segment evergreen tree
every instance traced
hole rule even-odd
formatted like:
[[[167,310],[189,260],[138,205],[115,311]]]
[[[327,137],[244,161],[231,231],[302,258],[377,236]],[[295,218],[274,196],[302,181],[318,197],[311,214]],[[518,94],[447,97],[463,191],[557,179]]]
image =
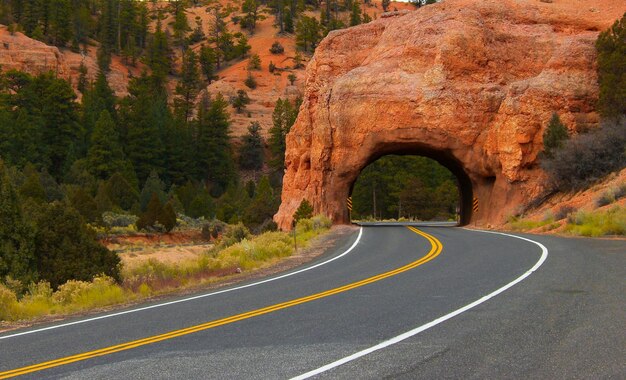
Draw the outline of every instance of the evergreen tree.
[[[165,166],[164,154],[165,150],[163,139],[166,130],[172,122],[172,117],[167,104],[167,94],[159,78],[145,74],[140,77],[132,79],[129,85],[129,95],[124,101],[122,105],[125,120],[123,121],[126,126],[125,152],[132,163],[140,182],[145,181],[151,171],[156,169],[160,174]]]
[[[260,133],[261,128],[259,122],[252,122],[248,128],[248,133],[244,136],[240,150],[239,163],[240,168],[246,170],[260,170],[263,166],[263,150],[262,139]]]
[[[555,150],[557,150],[563,145],[564,141],[568,139],[568,133],[567,129],[560,119],[557,113],[553,113],[550,121],[544,133],[543,139],[544,147],[544,153],[545,157],[550,158],[554,157]]]
[[[245,216],[245,223],[252,228],[257,227],[267,220],[272,218],[277,211],[278,207],[275,196],[268,177],[264,176],[260,181],[256,189],[256,193],[249,207],[247,208]]]
[[[149,201],[147,205],[144,213],[142,213],[136,223],[137,228],[140,230],[154,227],[158,220],[159,215],[162,210],[162,204],[159,197],[156,193],[152,193]]]
[[[174,100],[175,113],[179,121],[187,123],[192,114],[195,101],[200,91],[200,76],[198,70],[198,58],[194,51],[188,48],[185,52],[183,59],[183,65],[181,77],[176,87],[175,94],[176,96]]]
[[[142,189],[140,196],[140,202],[141,210],[146,210],[151,199],[156,194],[161,206],[167,199],[167,195],[165,191],[165,185],[160,179],[156,171],[152,171],[146,181]]]
[[[241,21],[242,27],[246,27],[249,31],[251,35],[254,33],[256,27],[256,23],[260,16],[259,16],[258,12],[260,4],[257,0],[244,0],[241,10],[246,14]]]
[[[106,111],[113,120],[114,123],[117,124],[117,113],[116,106],[117,100],[112,89],[110,87],[107,79],[103,72],[99,72],[92,87],[84,93],[83,100],[83,105],[82,124],[85,129],[85,141],[80,152],[85,152],[89,144],[89,140],[95,126],[103,111]]]
[[[95,235],[82,222],[82,218],[75,210],[60,202],[55,202],[42,208],[41,212],[36,216],[37,233],[35,239],[37,270],[41,279],[49,282],[54,289],[69,280],[91,281],[97,274],[104,274],[118,280],[120,279],[119,257],[96,241]]]
[[[350,21],[350,26],[355,26],[361,24],[361,9],[358,0],[353,0],[351,8]]]
[[[86,192],[83,188],[79,187],[75,187],[70,193],[68,198],[71,205],[82,217],[84,221],[88,223],[92,223],[96,221],[100,217],[101,213],[98,212],[98,205],[92,196]]]
[[[211,102],[208,98],[204,98],[201,102],[198,114],[197,128],[198,134],[198,163],[200,168],[199,172],[212,186],[212,194],[218,196],[222,194],[230,182],[235,179],[235,174],[229,135],[230,123],[227,110],[227,103],[221,94],[219,94]]]
[[[320,29],[319,23],[316,18],[302,15],[298,20],[296,27],[296,44],[298,48],[306,52],[310,52],[314,51],[321,38]]]
[[[147,63],[152,71],[152,76],[163,82],[171,70],[171,63],[170,50],[166,34],[162,29],[160,15],[156,27],[156,29],[152,37],[151,43],[148,49]]]
[[[106,186],[107,197],[110,199],[114,207],[118,207],[123,210],[129,211],[133,205],[139,200],[139,194],[135,185],[131,184],[121,173],[114,173],[108,180]]]
[[[188,23],[186,13],[185,15],[184,7],[180,7],[180,8],[175,14],[175,20],[173,26],[174,34],[174,38],[176,45],[180,47],[184,50],[187,46],[187,34],[191,29]]]
[[[37,280],[37,276],[35,256],[35,248],[33,241],[35,232],[32,226],[24,220],[21,209],[18,196],[12,184],[4,163],[0,160],[0,279],[5,279],[7,276],[20,281],[25,285]]]
[[[269,131],[269,149],[272,154],[272,158],[269,163],[276,170],[281,172],[284,168],[284,163],[286,147],[286,136],[296,119],[298,110],[287,99],[283,100],[279,98],[275,106],[272,117],[273,125]]]
[[[300,204],[293,216],[293,220],[297,223],[299,220],[312,218],[313,214],[313,207],[309,202],[308,200],[304,199],[303,199]]]
[[[238,90],[237,92],[237,96],[231,99],[231,103],[234,108],[236,109],[237,113],[241,113],[245,108],[247,104],[249,104],[251,100],[247,94],[244,90]]]
[[[40,175],[32,164],[28,164],[24,169],[23,174],[24,178],[23,182],[19,188],[19,193],[22,199],[30,199],[38,203],[47,202],[47,198],[45,190],[41,182]]]
[[[214,80],[217,79],[216,73],[216,65],[217,59],[215,50],[209,46],[202,45],[199,56],[199,61],[202,72],[209,84]]]
[[[626,12],[623,17],[615,22],[612,27],[600,34],[596,42],[596,48],[598,52],[598,78],[600,93],[599,92],[598,108],[602,116],[609,117],[618,117],[621,115],[626,115]]]
[[[163,226],[168,234],[177,224],[176,214],[171,202],[167,202],[162,208],[157,217],[157,222]]]
[[[132,169],[129,162],[126,159],[119,142],[115,124],[107,110],[102,111],[93,131],[91,138],[91,144],[87,154],[87,158],[91,173],[98,179],[106,180],[116,172],[125,173],[131,176]]]
[[[72,5],[70,0],[50,0],[49,28],[48,33],[49,39],[51,43],[57,46],[64,46],[73,38],[73,33],[71,19],[72,21]]]

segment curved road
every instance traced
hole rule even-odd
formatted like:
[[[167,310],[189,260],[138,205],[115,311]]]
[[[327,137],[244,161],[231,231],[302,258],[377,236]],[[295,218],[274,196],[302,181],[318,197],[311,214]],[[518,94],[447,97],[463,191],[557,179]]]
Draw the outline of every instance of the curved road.
[[[0,334],[0,378],[21,375],[25,378],[111,379],[230,378],[263,379],[306,377],[353,379],[358,378],[626,378],[626,243],[622,240],[569,239],[541,236],[523,240],[513,236],[446,227],[392,227],[364,227],[311,264],[257,284],[252,283],[186,299],[172,299],[166,304],[155,304],[108,314],[87,320],[81,319]]]

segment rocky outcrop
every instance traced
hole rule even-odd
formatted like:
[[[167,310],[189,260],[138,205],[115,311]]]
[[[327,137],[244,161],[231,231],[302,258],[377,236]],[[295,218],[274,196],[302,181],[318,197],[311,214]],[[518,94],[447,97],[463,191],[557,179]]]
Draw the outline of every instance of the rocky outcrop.
[[[98,66],[95,59],[95,48],[91,47],[88,54],[75,53],[67,49],[60,49],[54,46],[50,46],[40,41],[30,38],[19,32],[13,34],[9,33],[6,26],[0,25],[0,68],[4,71],[15,69],[34,75],[50,71],[55,72],[59,77],[69,80],[75,88],[80,74],[81,63],[87,67],[89,80],[94,80],[98,72]],[[118,97],[128,95],[127,88],[130,70],[119,63],[117,56],[112,65],[108,78],[109,84]],[[140,71],[136,70],[135,76]]]
[[[384,154],[417,154],[432,157],[450,168],[459,177],[464,221],[479,224],[496,223],[543,193],[544,176],[538,166],[538,155],[542,149],[542,132],[553,111],[557,111],[572,133],[597,125],[598,117],[594,110],[597,93],[594,43],[599,31],[607,27],[626,10],[622,1],[587,1],[583,7],[578,1],[556,0],[550,3],[530,0],[445,0],[410,13],[382,18],[362,26],[333,32],[321,43],[307,69],[306,91],[298,119],[287,138],[286,168],[281,206],[275,219],[281,228],[289,228],[294,213],[303,198],[309,199],[317,213],[327,214],[336,222],[348,222],[347,199],[360,170]]]

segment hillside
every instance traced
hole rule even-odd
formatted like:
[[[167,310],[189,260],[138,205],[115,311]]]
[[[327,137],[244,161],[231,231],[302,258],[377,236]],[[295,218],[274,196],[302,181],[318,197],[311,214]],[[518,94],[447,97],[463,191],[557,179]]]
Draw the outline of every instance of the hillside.
[[[232,20],[234,16],[241,16],[242,0],[204,1],[205,5],[185,7],[186,20],[190,28],[195,28],[199,19],[204,36],[210,36],[215,27],[214,17],[211,11],[218,6],[228,14],[224,19],[227,29],[231,33],[243,32],[247,37],[251,49],[245,58],[232,60],[216,72],[218,78],[209,85],[203,85],[203,92],[214,94],[221,93],[227,98],[235,96],[238,90],[246,90],[251,101],[244,112],[238,113],[230,108],[232,136],[244,135],[251,121],[259,121],[264,135],[272,124],[272,112],[278,98],[294,100],[303,93],[304,81],[304,67],[294,69],[294,59],[296,55],[296,33],[280,33],[275,24],[275,18],[266,6],[261,6],[259,13],[264,17],[258,21],[252,35]],[[68,47],[59,47],[47,44],[27,36],[21,32],[10,33],[8,26],[0,24],[0,66],[4,71],[15,69],[36,75],[51,70],[60,77],[69,80],[76,90],[82,63],[87,69],[87,79],[94,81],[99,70],[97,61],[98,41],[91,39],[81,54]],[[107,78],[117,97],[127,97],[129,80],[149,68],[139,60],[132,64],[119,55],[114,53]],[[162,23],[168,35],[173,37],[175,17],[170,10],[170,2],[150,3],[150,13],[164,12]],[[178,74],[168,76],[168,87],[171,97],[178,82],[182,64],[182,49],[172,48],[173,71]],[[251,72],[259,85],[253,90],[245,86],[249,56],[257,53],[261,60],[261,69]],[[374,20],[383,13],[380,0],[375,0],[364,7],[364,11]],[[391,2],[388,10],[415,10],[413,5],[401,2]],[[274,42],[279,42],[285,49],[283,54],[272,54],[269,49]],[[206,38],[189,46],[197,53],[201,46],[208,43]],[[319,19],[319,12],[310,7],[304,14]],[[307,64],[311,54],[301,53],[303,65]],[[157,22],[152,19],[148,29],[153,34]],[[278,69],[270,74],[268,67],[271,61]],[[349,18],[348,12],[339,12],[347,24]],[[296,77],[294,84],[290,84],[288,75],[293,73]]]

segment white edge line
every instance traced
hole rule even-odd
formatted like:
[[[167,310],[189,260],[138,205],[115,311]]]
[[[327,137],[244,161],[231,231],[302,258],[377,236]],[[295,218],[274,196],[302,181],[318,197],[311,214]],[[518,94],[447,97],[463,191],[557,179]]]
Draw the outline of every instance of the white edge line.
[[[504,233],[488,231],[465,229],[469,231],[496,234],[507,236],[527,241],[533,243],[541,248],[542,252],[540,259],[535,265],[515,280],[471,303],[436,319],[430,322],[371,347],[348,356],[298,376],[292,378],[291,380],[300,380],[309,378],[315,376],[362,357],[400,342],[416,335],[428,329],[446,321],[467,311],[498,295],[522,281],[529,276],[543,264],[548,255],[548,249],[542,244],[530,239],[514,235]]]
[[[230,292],[264,284],[305,272],[327,264],[339,259],[351,252],[358,245],[363,233],[363,228],[361,225],[357,238],[351,246],[346,251],[335,257],[312,266],[278,276],[248,284],[236,287],[194,296],[181,299],[134,309],[114,313],[86,319],[61,324],[3,336],[0,336],[0,340],[56,329],[114,317],[152,309],[158,308],[175,304],[199,299]]]

